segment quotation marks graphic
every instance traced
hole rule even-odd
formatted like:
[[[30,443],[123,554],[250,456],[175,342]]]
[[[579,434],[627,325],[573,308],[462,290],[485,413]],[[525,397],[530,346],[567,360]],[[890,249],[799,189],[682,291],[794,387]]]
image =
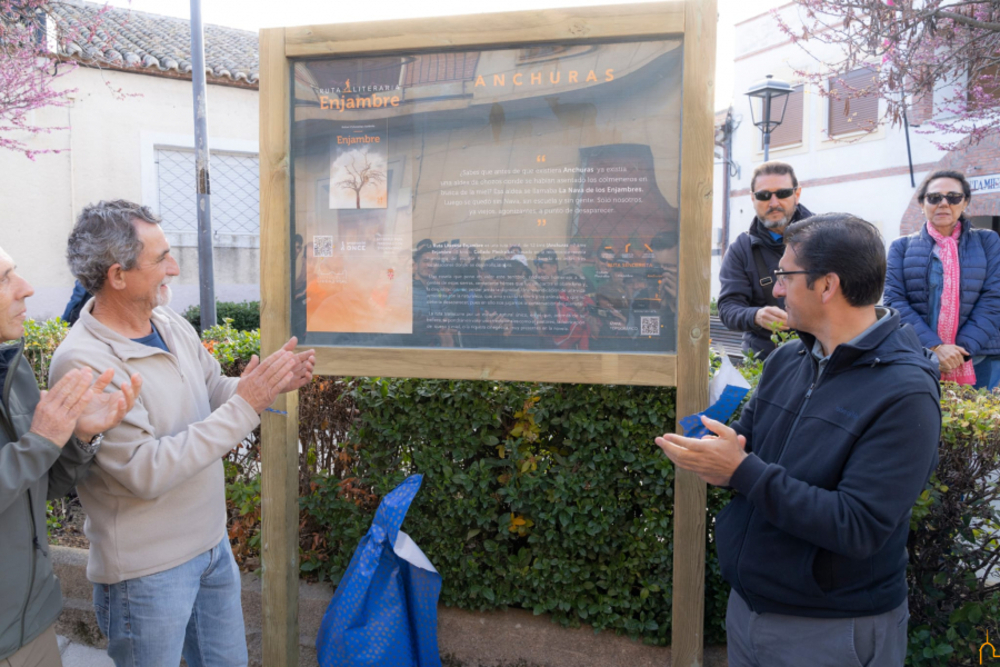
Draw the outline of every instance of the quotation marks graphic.
[[[537,219],[537,222],[538,226],[546,226],[547,220],[545,219]]]
[[[537,155],[536,158],[536,162],[546,162],[546,155]]]

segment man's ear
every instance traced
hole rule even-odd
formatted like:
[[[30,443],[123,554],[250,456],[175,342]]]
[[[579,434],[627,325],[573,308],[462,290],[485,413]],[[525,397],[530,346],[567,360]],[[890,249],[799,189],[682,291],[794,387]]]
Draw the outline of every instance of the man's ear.
[[[825,304],[829,303],[838,295],[842,295],[839,275],[835,273],[829,273],[818,280],[822,288],[822,302]]]
[[[120,263],[113,264],[108,270],[106,277],[106,284],[116,290],[121,290],[126,287],[125,272]]]

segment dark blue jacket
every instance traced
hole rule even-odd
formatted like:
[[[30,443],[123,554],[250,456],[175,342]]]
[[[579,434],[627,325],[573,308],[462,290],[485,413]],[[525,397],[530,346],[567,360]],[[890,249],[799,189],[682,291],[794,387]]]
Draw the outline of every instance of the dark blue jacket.
[[[965,222],[958,243],[961,274],[961,304],[956,344],[966,349],[972,356],[1000,354],[1000,236],[990,230],[970,228]],[[931,329],[928,323],[935,320],[928,311],[931,298],[929,280],[935,242],[928,233],[925,225],[919,232],[895,240],[890,246],[884,300],[884,304],[899,311],[904,322],[913,326],[923,346],[929,348],[943,343],[936,331]]]
[[[756,351],[764,359],[775,347],[771,340],[772,332],[759,327],[753,322],[757,310],[766,305],[764,291],[752,248],[759,245],[762,250],[762,256],[768,269],[773,272],[777,267],[785,248],[783,237],[775,242],[755,215],[748,232],[739,235],[726,252],[720,270],[720,294],[718,300],[719,317],[728,330],[744,332],[742,349]],[[814,215],[800,203],[792,219],[792,223]],[[778,298],[778,306],[784,309],[784,298]]]
[[[901,324],[898,313],[891,311],[856,345],[838,345],[817,382],[818,364],[810,352],[815,339],[803,331],[801,339],[779,347],[766,361],[760,382],[734,429],[747,438],[747,456],[729,481],[736,494],[716,519],[715,539],[723,577],[754,611],[813,617],[849,617],[875,615],[895,608],[906,599],[906,547],[911,509],[937,463],[941,421],[937,363],[931,354],[923,350],[912,328]]]

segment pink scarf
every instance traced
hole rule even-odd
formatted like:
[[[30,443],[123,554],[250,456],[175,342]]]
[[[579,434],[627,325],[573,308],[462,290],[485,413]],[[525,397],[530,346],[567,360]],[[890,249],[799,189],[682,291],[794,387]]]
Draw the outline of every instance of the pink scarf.
[[[943,284],[940,310],[937,326],[937,333],[944,344],[955,345],[957,333],[961,300],[960,292],[961,286],[961,278],[958,251],[958,241],[962,228],[962,224],[960,220],[955,226],[950,237],[945,237],[928,222],[926,226],[928,233],[937,243],[943,268]],[[941,380],[955,382],[959,384],[972,385],[977,381],[971,359],[952,371],[942,372]]]

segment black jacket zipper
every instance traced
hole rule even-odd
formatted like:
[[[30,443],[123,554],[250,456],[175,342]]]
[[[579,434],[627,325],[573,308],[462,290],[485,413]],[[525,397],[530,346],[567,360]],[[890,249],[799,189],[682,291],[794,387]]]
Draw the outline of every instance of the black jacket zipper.
[[[806,406],[818,382],[816,375],[818,372],[818,363],[812,358],[813,363],[814,377],[797,411],[795,419],[778,452],[775,463],[778,463],[783,452],[794,433]],[[754,505],[750,504],[750,512],[747,518],[742,537],[738,556],[736,564],[736,571],[737,577],[740,583],[740,588],[744,591],[746,600],[751,611],[755,611],[752,601],[749,599],[750,595],[742,583],[740,563],[741,563],[745,546],[747,534],[749,530],[749,526],[756,509]]]

